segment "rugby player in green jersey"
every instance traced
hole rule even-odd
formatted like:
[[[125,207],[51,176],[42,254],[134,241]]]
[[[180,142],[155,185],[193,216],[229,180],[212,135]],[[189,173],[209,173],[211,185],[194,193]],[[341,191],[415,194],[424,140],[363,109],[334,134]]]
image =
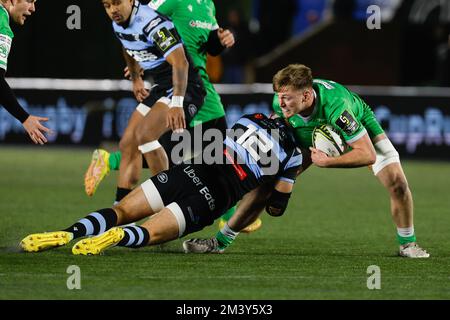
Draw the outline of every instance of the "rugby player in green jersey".
[[[428,258],[429,254],[416,243],[413,221],[413,201],[410,189],[399,159],[399,155],[376,119],[372,110],[359,96],[336,82],[327,80],[313,79],[311,70],[306,66],[299,64],[293,64],[279,71],[273,78],[273,87],[276,94],[272,105],[277,115],[286,119],[294,130],[297,143],[300,148],[311,152],[303,152],[303,162],[301,172],[305,170],[313,163],[319,167],[328,168],[353,168],[365,166],[370,166],[374,174],[389,193],[390,198],[392,218],[397,227],[397,237],[399,244],[399,256],[414,258]],[[188,240],[184,246],[190,252],[220,252],[233,241],[237,234],[234,230],[239,230],[240,226],[249,221],[241,221],[240,214],[241,209],[250,207],[257,217],[264,207],[270,188],[261,188],[244,198],[236,213],[230,220],[228,224],[231,229],[227,235],[219,232],[216,236],[216,242],[209,239],[196,239]],[[323,152],[312,147],[312,132],[315,127],[325,124],[330,125],[338,131],[350,147],[349,151],[337,157],[329,157]]]
[[[50,133],[50,130],[41,124],[41,121],[47,121],[47,118],[30,115],[21,107],[11,89],[5,79],[7,67],[7,61],[14,35],[9,24],[10,18],[19,25],[23,25],[28,16],[35,12],[35,0],[0,0],[0,104],[12,115],[21,122],[24,128],[32,140],[36,144],[43,144],[47,142],[44,132]]]
[[[224,132],[227,127],[224,108],[219,95],[212,84],[206,71],[207,53],[218,56],[224,49],[234,46],[234,36],[230,31],[220,28],[215,17],[215,7],[212,0],[199,1],[195,0],[151,0],[148,6],[171,19],[176,27],[191,58],[200,75],[207,93],[204,103],[189,125],[191,128],[201,124],[204,130],[210,128],[217,128]],[[93,154],[91,163],[85,175],[85,190],[89,197],[93,195],[103,178],[112,170],[119,170],[121,155],[120,151],[110,153],[101,149],[96,149]],[[136,98],[145,97],[145,91],[140,73],[135,70],[133,75],[127,68],[126,75],[130,75],[132,79],[137,79],[138,85],[133,85]],[[250,225],[244,228],[241,232],[251,232],[260,228],[261,221],[259,218]],[[220,227],[221,229],[234,212],[236,208],[231,208],[221,219]],[[129,189],[135,185],[134,181],[124,188]],[[135,174],[134,170],[127,171]],[[117,197],[115,201],[121,201]],[[129,178],[130,181],[137,180]],[[144,3],[149,1],[140,1]]]

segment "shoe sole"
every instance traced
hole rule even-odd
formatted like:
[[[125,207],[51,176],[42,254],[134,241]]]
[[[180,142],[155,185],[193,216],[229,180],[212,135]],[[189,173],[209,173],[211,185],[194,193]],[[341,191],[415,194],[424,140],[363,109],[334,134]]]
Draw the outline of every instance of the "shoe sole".
[[[86,194],[90,197],[94,195],[98,186],[103,179],[109,172],[102,173],[98,179],[96,179],[93,173],[94,169],[94,168],[98,166],[99,159],[102,158],[102,154],[100,150],[96,149],[93,153],[91,158],[91,162],[85,174],[84,182],[85,184],[85,190]],[[94,180],[94,183],[89,182]]]
[[[71,238],[69,232],[52,232],[50,233],[32,234],[26,237],[21,241],[19,245],[23,251],[28,252],[37,252],[53,248],[59,247],[65,245],[70,242]]]
[[[123,229],[119,228],[114,228],[101,235],[81,240],[74,245],[71,252],[75,255],[97,255],[101,253],[105,250],[116,245],[123,239],[124,235]]]

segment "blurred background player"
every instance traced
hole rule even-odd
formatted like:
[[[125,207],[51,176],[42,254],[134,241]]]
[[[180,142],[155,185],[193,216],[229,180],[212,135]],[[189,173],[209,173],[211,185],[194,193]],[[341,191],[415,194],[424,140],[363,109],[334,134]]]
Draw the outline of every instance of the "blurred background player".
[[[194,127],[201,124],[203,132],[210,128],[218,128],[224,136],[227,125],[224,108],[220,98],[209,78],[206,68],[207,54],[218,55],[226,48],[234,46],[234,38],[232,33],[219,27],[215,15],[215,6],[212,0],[199,1],[193,0],[180,1],[176,0],[157,1],[153,0],[148,4],[151,8],[171,19],[180,35],[193,63],[200,75],[207,93],[205,98],[205,102],[189,124],[192,133]],[[93,154],[91,163],[85,175],[85,191],[90,197],[94,194],[99,184],[109,171],[121,169],[122,151],[110,153],[101,149],[96,149]],[[138,182],[140,175],[140,165],[137,161],[126,169],[123,179],[119,178],[118,190],[116,196],[116,201],[120,201]],[[126,75],[130,75],[133,82],[133,90],[139,102],[146,96],[146,92],[141,74],[138,70],[131,74],[127,68]],[[161,139],[161,143],[166,151],[170,152],[174,145],[168,134]],[[259,229],[262,223],[259,218],[241,232],[251,232]],[[220,229],[234,212],[236,208],[232,207],[222,218],[220,224]],[[142,0],[142,5],[150,1]],[[171,158],[168,163],[173,164]]]
[[[103,0],[102,2],[108,15],[113,22],[113,27],[116,35],[123,45],[124,55],[133,83],[133,91],[139,103],[129,120],[128,124],[119,144],[122,156],[120,166],[116,196],[116,201],[120,201],[123,197],[131,191],[132,185],[138,181],[142,164],[142,157],[144,157],[153,175],[169,168],[168,156],[158,140],[162,135],[170,130],[176,132],[186,128],[186,122],[190,122],[203,104],[205,93],[202,82],[198,73],[188,61],[180,38],[172,22],[167,18],[161,15],[148,6],[134,0]],[[145,87],[141,74],[143,68],[145,76],[153,80],[153,86],[149,93]],[[89,175],[96,177],[98,168],[91,167]]]
[[[48,133],[51,131],[40,123],[49,120],[47,118],[30,115],[21,107],[14,94],[5,79],[8,57],[11,47],[14,35],[9,24],[11,19],[16,23],[20,25],[24,25],[26,18],[35,12],[35,0],[0,0],[0,104],[12,115],[21,122],[24,128],[32,140],[36,144],[43,144],[47,142],[44,132]]]
[[[135,248],[167,242],[200,230],[209,225],[250,191],[265,183],[271,182],[274,186],[272,194],[268,201],[268,211],[282,214],[287,207],[297,173],[302,162],[302,156],[296,145],[290,129],[282,119],[268,119],[263,113],[243,116],[232,128],[230,135],[226,136],[221,146],[222,153],[219,161],[212,164],[180,164],[149,179],[135,189],[113,208],[100,209],[75,223],[67,229],[60,231],[29,235],[22,240],[20,245],[24,251],[35,252],[64,245],[74,239],[91,235],[99,235],[77,242],[72,249],[73,254],[98,254],[112,246],[122,246]],[[143,219],[149,216],[154,216],[140,226],[114,227]],[[254,141],[267,147],[255,149]],[[229,238],[235,234],[229,229]]]
[[[399,244],[399,256],[414,258],[428,258],[429,254],[416,243],[413,220],[413,200],[409,186],[401,165],[398,153],[384,132],[374,115],[370,107],[357,95],[336,82],[327,80],[313,79],[311,70],[306,66],[299,64],[293,64],[279,71],[273,78],[273,88],[276,93],[273,103],[274,109],[278,116],[287,119],[294,130],[297,144],[303,150],[310,149],[311,153],[304,151],[304,160],[302,166],[302,173],[313,163],[319,167],[338,168],[353,168],[365,166],[370,166],[374,174],[388,191],[390,196],[392,218],[397,227],[397,237]],[[338,131],[350,147],[349,151],[338,157],[329,157],[322,151],[312,148],[312,132],[315,127],[325,124],[330,125]],[[253,211],[257,216],[264,207],[266,198],[272,190],[260,188],[253,193],[253,197],[241,202],[242,210],[248,212]],[[194,245],[190,245],[190,252],[216,252],[223,249],[232,242],[232,238],[225,242],[219,243],[219,248],[213,247],[217,242],[210,239],[197,239]],[[229,220],[229,228],[238,230],[242,222],[237,211],[235,219]],[[220,231],[216,238],[224,238],[224,231]],[[252,206],[252,210],[248,210],[248,206]]]

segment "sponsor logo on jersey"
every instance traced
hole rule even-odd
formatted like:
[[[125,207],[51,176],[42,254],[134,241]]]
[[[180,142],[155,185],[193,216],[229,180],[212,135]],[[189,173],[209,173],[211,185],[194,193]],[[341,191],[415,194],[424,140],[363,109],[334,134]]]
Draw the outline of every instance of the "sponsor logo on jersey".
[[[207,201],[210,211],[213,211],[215,208],[215,199],[210,192],[208,187],[203,184],[199,177],[197,177],[195,170],[190,166],[186,166],[183,170],[184,173],[191,179],[195,186],[199,186],[197,187],[204,186],[198,190],[200,194],[202,194],[206,201]]]
[[[126,52],[138,62],[153,61],[157,60],[158,58],[156,55],[151,52],[150,52],[147,50],[133,50],[127,49]]]
[[[336,121],[336,125],[342,129],[346,134],[350,135],[354,134],[357,130],[358,128],[358,124],[357,122],[349,112],[345,110],[339,117]]]
[[[5,35],[0,34],[0,59],[4,60],[8,57],[11,45],[11,38]]]
[[[189,24],[190,24],[191,27],[204,29],[211,30],[212,30],[213,27],[212,23],[207,22],[203,21],[195,20],[191,20]]]
[[[191,117],[195,117],[194,116],[197,112],[197,108],[194,104],[190,104],[188,107],[188,111]]]
[[[163,172],[164,173],[159,173],[157,176],[157,178],[159,182],[164,184],[168,182],[168,178],[167,174]]]
[[[4,59],[7,58],[8,54],[8,49],[5,44],[0,43],[0,59]]]
[[[9,36],[2,34],[0,34],[0,43],[4,43],[5,45],[10,46],[12,41],[12,40]]]

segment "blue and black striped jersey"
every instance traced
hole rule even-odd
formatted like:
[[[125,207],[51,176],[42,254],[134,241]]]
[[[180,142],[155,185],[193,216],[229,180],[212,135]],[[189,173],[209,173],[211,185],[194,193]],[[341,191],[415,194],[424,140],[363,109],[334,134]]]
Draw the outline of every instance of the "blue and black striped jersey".
[[[174,25],[171,20],[155,11],[147,5],[143,5],[139,1],[135,0],[132,12],[129,20],[126,25],[122,25],[112,22],[113,28],[116,35],[129,55],[135,59],[144,70],[145,74],[154,78],[157,83],[159,78],[167,79],[171,74],[172,70],[170,65],[166,60],[167,56],[175,50],[184,45]],[[198,78],[197,72],[193,68],[190,62],[189,74],[189,78]]]
[[[294,138],[292,132],[282,118],[274,119],[270,119],[263,114],[259,114],[246,115],[239,119],[228,132],[224,142],[224,159],[225,165],[220,166],[228,181],[229,189],[229,193],[234,193],[234,197],[240,199],[243,195],[268,181],[279,180],[285,181],[293,184],[302,163],[302,155],[300,149],[296,147]]]

